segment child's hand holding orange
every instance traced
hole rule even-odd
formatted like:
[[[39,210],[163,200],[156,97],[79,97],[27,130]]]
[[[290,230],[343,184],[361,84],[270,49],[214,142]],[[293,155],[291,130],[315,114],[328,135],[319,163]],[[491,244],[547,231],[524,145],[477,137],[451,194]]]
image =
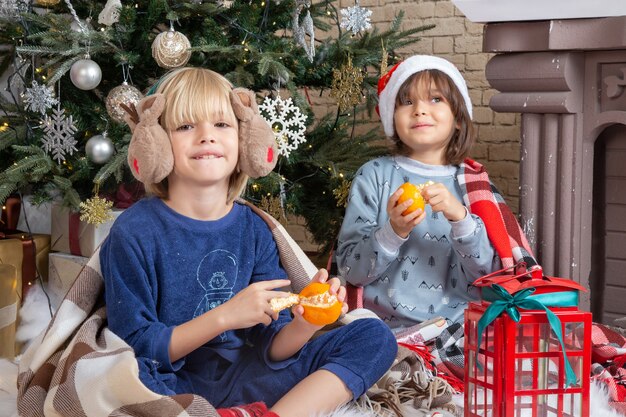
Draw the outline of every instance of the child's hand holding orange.
[[[305,287],[299,294],[291,294],[287,297],[277,297],[270,300],[270,305],[273,311],[278,312],[285,308],[296,306],[293,310],[296,317],[300,316],[309,323],[316,326],[322,326],[333,323],[339,318],[341,314],[347,312],[347,306],[343,301],[345,298],[345,287],[339,285],[339,279],[333,278],[326,283],[327,273],[325,270],[320,270],[312,282]]]
[[[424,210],[426,201],[422,195],[424,188],[434,183],[430,181],[424,184],[416,185],[407,182],[400,186],[391,196],[388,202],[387,210],[392,228],[398,236],[405,238],[410,234],[411,230],[425,218],[425,212]]]

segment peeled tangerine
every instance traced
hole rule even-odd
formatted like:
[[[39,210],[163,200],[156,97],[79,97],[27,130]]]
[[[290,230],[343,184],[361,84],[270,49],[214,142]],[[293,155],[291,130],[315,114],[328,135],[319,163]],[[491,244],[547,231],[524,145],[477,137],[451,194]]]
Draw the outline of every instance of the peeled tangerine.
[[[404,191],[400,196],[398,200],[397,204],[401,204],[412,198],[413,202],[402,214],[403,216],[408,214],[418,209],[418,208],[424,210],[425,206],[425,201],[421,193],[424,188],[430,185],[434,184],[431,180],[426,183],[417,185],[407,182],[401,185],[398,189],[402,188]]]
[[[330,284],[314,282],[308,285],[298,294],[291,294],[287,297],[278,297],[270,299],[270,304],[273,311],[278,312],[286,308],[292,307],[293,305],[300,304],[304,309],[303,317],[307,321],[312,324],[320,326],[330,324],[336,321],[341,314],[342,308],[342,303],[338,300],[336,296],[329,293]]]

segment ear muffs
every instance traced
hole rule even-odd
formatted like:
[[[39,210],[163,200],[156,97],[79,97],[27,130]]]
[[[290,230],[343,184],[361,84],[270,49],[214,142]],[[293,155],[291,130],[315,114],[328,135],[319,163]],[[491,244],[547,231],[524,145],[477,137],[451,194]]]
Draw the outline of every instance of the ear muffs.
[[[256,178],[264,176],[270,173],[277,163],[278,153],[277,145],[273,131],[270,125],[261,116],[258,109],[254,92],[250,90],[242,88],[236,88],[230,92],[231,102],[235,115],[239,121],[239,164],[241,171],[252,178]]]
[[[155,184],[160,182],[171,173],[174,163],[173,153],[168,135],[159,123],[159,118],[165,106],[165,99],[162,94],[155,94],[147,97],[138,102],[134,108],[124,107],[127,112],[125,119],[131,128],[132,136],[128,151],[127,159],[132,173],[136,179],[145,184]]]
[[[121,105],[127,112],[125,119],[132,131],[132,136],[128,151],[128,163],[135,178],[145,184],[155,184],[160,182],[168,176],[173,170],[174,160],[169,136],[159,123],[159,118],[165,106],[165,97],[161,94],[153,94],[139,101],[136,106],[130,106]],[[257,178],[269,174],[276,165],[278,154],[277,146],[271,126],[261,117],[257,105],[254,92],[241,88],[236,88],[230,92],[230,99],[235,115],[239,121],[239,166],[241,171],[252,178]]]

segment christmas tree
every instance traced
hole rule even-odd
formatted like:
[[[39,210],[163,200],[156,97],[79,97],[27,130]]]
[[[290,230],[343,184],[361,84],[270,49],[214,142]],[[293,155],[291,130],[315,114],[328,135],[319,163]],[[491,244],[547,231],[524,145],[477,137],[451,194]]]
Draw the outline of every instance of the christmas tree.
[[[335,2],[323,1],[313,4],[306,0],[191,1],[187,2],[143,1],[121,4],[120,0],[99,1],[36,0],[34,4],[23,0],[0,1],[0,43],[6,45],[0,66],[1,73],[7,74],[4,94],[0,95],[0,203],[19,190],[32,195],[35,202],[62,197],[62,204],[76,209],[96,193],[112,193],[119,185],[133,182],[125,158],[131,134],[123,119],[121,104],[135,103],[168,69],[186,65],[210,68],[226,76],[235,85],[257,90],[262,114],[274,129],[281,156],[274,172],[263,179],[250,181],[245,196],[280,219],[287,212],[302,216],[317,243],[331,245],[338,232],[352,175],[362,163],[386,151],[378,131],[358,126],[371,118],[376,102],[376,82],[381,73],[399,58],[396,51],[419,40],[418,35],[426,26],[401,30],[402,13],[398,15],[384,32],[370,26],[371,11],[358,5],[339,10]],[[337,101],[335,110],[316,120],[308,98],[326,90]]]

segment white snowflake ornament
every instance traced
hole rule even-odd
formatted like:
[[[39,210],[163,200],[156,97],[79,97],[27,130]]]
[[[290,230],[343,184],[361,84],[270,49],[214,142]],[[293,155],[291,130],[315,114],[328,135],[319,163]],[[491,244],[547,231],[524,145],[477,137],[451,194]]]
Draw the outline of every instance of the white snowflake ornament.
[[[43,129],[45,133],[42,139],[43,147],[44,151],[52,154],[53,159],[60,163],[65,160],[65,154],[72,155],[77,149],[75,146],[77,142],[73,135],[77,130],[71,115],[69,117],[64,114],[65,110],[59,107],[53,111],[52,117],[46,116],[43,120]]]
[[[340,25],[343,29],[350,30],[355,35],[372,27],[370,20],[370,16],[372,15],[372,11],[368,9],[360,7],[359,1],[356,0],[355,6],[344,9],[341,10],[342,18]]]
[[[43,115],[54,105],[58,104],[58,100],[54,97],[54,89],[44,84],[39,85],[37,81],[33,80],[30,88],[27,88],[23,94],[23,100],[26,109],[34,112],[38,112]]]
[[[28,2],[24,0],[2,0],[0,3],[0,18],[13,19],[17,18],[20,14],[28,11]]]
[[[274,131],[275,138],[278,146],[278,150],[279,154],[289,158],[291,152],[297,149],[300,144],[306,141],[305,135],[306,125],[306,116],[302,113],[298,107],[294,105],[291,98],[284,100],[279,96],[273,99],[267,96],[259,107],[261,115],[270,125]]]

